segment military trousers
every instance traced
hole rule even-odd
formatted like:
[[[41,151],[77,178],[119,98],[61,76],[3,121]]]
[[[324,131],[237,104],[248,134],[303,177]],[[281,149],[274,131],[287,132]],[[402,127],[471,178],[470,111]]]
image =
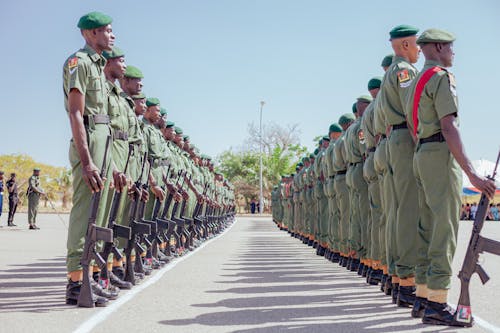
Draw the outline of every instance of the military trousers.
[[[414,157],[414,166],[420,199],[420,222],[417,226],[417,258],[416,283],[421,284],[427,284],[428,289],[449,289],[451,284],[452,264],[456,248],[461,201],[460,197],[462,189],[462,172],[457,162],[450,152],[446,142],[433,142],[419,145]]]
[[[36,224],[36,220],[38,209],[39,204],[40,194],[32,192],[28,195],[28,221],[30,226]]]
[[[327,181],[325,188],[328,188],[328,194],[327,198],[328,202],[328,227],[329,225],[328,234],[329,242],[331,249],[336,252],[340,252],[341,242],[340,236],[339,215],[338,208],[337,199],[335,191],[335,181],[334,177],[330,177]]]
[[[329,214],[328,199],[325,194],[321,186],[321,191],[323,195],[320,195],[318,200],[319,220],[319,241],[324,244],[329,244],[329,233],[330,223]]]
[[[390,202],[385,201],[385,194],[386,190],[385,187],[386,183],[385,179],[388,169],[386,138],[382,138],[379,143],[374,155],[374,169],[378,176],[379,182],[380,203],[381,205],[379,223],[379,245],[378,247],[379,259],[382,265],[387,265],[387,241],[386,232],[388,215],[390,212]],[[377,252],[377,249],[373,250]]]
[[[335,196],[337,200],[339,216],[339,228],[340,250],[345,254],[349,253],[350,248],[349,243],[349,239],[350,207],[351,203],[350,198],[350,194],[349,189],[346,182],[346,174],[336,174],[334,180]]]
[[[382,210],[380,182],[378,173],[375,169],[375,152],[369,152],[364,165],[363,174],[365,179],[368,184],[368,195],[370,211],[371,230],[369,230],[370,243],[370,247],[367,254],[368,258],[375,260],[381,260],[381,256],[380,245],[381,241],[380,237],[382,228],[381,225]]]
[[[351,243],[352,249],[358,253],[359,258],[366,259],[367,251],[370,247],[371,236],[369,236],[370,224],[368,193],[368,186],[363,176],[363,171],[364,163],[357,163],[352,168],[351,176],[353,180],[351,180],[355,198],[354,205],[356,205],[353,210],[357,210],[357,218],[351,218],[350,230]]]
[[[393,173],[393,180],[395,192],[397,198],[396,215],[396,232],[395,234],[397,247],[396,254],[396,274],[401,278],[411,277],[415,275],[416,259],[416,234],[415,229],[419,222],[418,206],[419,207],[416,181],[413,169],[414,142],[407,127],[406,128],[391,131],[388,142],[389,154],[389,163]]]
[[[11,223],[13,222],[14,216],[16,212],[18,204],[18,199],[16,198],[9,198],[9,207],[8,218],[8,222]]]
[[[81,161],[73,141],[70,142],[69,158],[72,169],[73,181],[73,205],[70,213],[67,242],[67,268],[68,272],[82,269],[80,263],[83,250],[90,212],[91,201],[93,196],[91,191],[82,178],[82,168]],[[102,168],[107,138],[111,135],[109,126],[103,124],[98,124],[87,129],[87,140],[91,157],[95,165],[100,169]],[[104,184],[104,188],[100,193],[100,202],[96,217],[96,226],[105,226],[105,203],[108,195],[111,176],[110,162],[111,162],[110,144],[108,151],[105,170],[106,180]]]

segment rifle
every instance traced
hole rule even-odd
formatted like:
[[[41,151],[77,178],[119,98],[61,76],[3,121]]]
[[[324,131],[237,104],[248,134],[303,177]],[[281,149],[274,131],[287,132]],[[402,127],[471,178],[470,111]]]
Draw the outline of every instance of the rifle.
[[[181,232],[185,237],[186,241],[184,243],[188,246],[184,246],[190,248],[193,246],[194,239],[193,238],[193,233],[189,230],[191,226],[193,221],[190,219],[184,216],[185,208],[186,210],[187,200],[183,200],[183,202],[181,206],[180,214],[180,218],[182,226]],[[189,182],[192,178],[192,175],[189,175],[188,180],[189,178]],[[185,228],[186,224],[188,227],[188,229]]]
[[[108,224],[108,228],[113,230],[113,234],[114,238],[119,237],[126,238],[128,241],[131,237],[131,228],[129,227],[120,225],[115,223],[121,201],[121,197],[124,193],[115,191],[113,197],[109,215]],[[102,251],[101,255],[106,261],[111,253],[113,253],[115,259],[118,261],[122,260],[123,256],[119,249],[114,245],[114,242],[106,242]],[[107,264],[101,270],[99,281],[103,288],[107,288],[109,283],[109,274]],[[131,155],[133,151],[129,145],[129,150],[126,162],[123,173],[126,174]]]
[[[97,214],[101,197],[101,191],[93,193],[91,198],[90,211],[88,222],[87,229],[81,263],[83,270],[83,279],[77,305],[81,307],[88,307],[90,308],[95,306],[93,296],[89,267],[91,261],[93,258],[100,267],[104,267],[107,263],[96,250],[96,243],[100,240],[107,242],[112,242],[113,238],[113,230],[106,228],[97,226],[96,223]],[[104,156],[100,174],[101,179],[105,177],[106,171],[106,163],[110,139],[109,135],[106,140]]]
[[[487,196],[483,193],[481,197],[475,218],[471,236],[462,267],[458,275],[461,282],[461,289],[457,309],[455,313],[455,320],[467,327],[471,327],[473,323],[470,301],[469,286],[470,280],[473,274],[477,273],[482,283],[485,284],[490,278],[478,262],[479,254],[485,252],[500,255],[500,242],[486,238],[480,235],[486,217],[487,211],[490,201]],[[494,181],[500,158],[500,152],[499,152],[493,172],[492,176],[486,177]]]
[[[131,230],[131,236],[128,241],[125,251],[126,259],[126,268],[124,280],[130,282],[135,286],[136,282],[132,260],[132,250],[136,248],[136,257],[145,251],[138,240],[138,235],[144,234],[148,234],[152,231],[150,225],[137,221],[136,218],[141,193],[142,183],[141,183],[145,167],[145,163],[147,159],[147,152],[145,152],[142,162],[141,173],[138,179],[135,183],[135,191],[132,197],[132,202],[129,209],[129,226]],[[143,264],[141,260],[139,264]]]
[[[204,226],[204,221],[203,217],[200,217],[201,212],[202,214],[204,204],[197,201],[193,214],[192,218],[195,224],[194,228],[199,228],[202,236],[204,238],[207,234],[207,229],[205,224]],[[206,195],[209,183],[207,182],[205,185],[202,195],[204,198]]]
[[[182,230],[178,229],[183,226],[184,221],[181,219],[175,217],[176,214],[179,207],[179,202],[175,201],[174,204],[172,211],[170,220],[174,221],[176,223],[176,227],[173,234],[176,242],[176,248],[179,249],[179,248],[184,246],[184,243],[182,243],[182,239],[178,232]],[[184,184],[185,177],[185,171],[181,171],[180,179],[182,177],[182,181],[178,189],[179,192],[183,192],[182,188]]]

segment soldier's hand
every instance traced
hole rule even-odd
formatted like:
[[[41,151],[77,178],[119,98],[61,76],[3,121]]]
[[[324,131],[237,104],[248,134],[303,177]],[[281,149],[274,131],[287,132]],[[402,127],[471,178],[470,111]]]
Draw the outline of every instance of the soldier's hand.
[[[174,199],[176,202],[180,202],[182,200],[182,196],[178,193],[176,192],[174,195]]]
[[[157,198],[161,201],[163,201],[165,198],[165,191],[162,190],[161,187],[160,187],[156,185],[156,186],[151,187],[151,190],[155,196]]]
[[[113,172],[113,182],[115,190],[120,193],[120,191],[121,193],[127,184],[127,179],[126,175],[122,172],[115,170]]]
[[[482,177],[476,174],[471,175],[469,178],[473,186],[475,187],[487,196],[490,200],[493,199],[495,193],[496,187],[495,182],[485,177]]]
[[[189,198],[189,193],[188,195],[187,191],[183,191],[182,194],[182,196],[184,200],[188,200]]]
[[[141,195],[140,197],[143,202],[147,202],[149,199],[149,191],[145,189],[142,189],[141,191]]]
[[[98,192],[102,190],[104,186],[104,179],[100,177],[100,171],[95,165],[92,161],[87,165],[83,165],[82,168],[82,177],[84,181],[93,193]]]

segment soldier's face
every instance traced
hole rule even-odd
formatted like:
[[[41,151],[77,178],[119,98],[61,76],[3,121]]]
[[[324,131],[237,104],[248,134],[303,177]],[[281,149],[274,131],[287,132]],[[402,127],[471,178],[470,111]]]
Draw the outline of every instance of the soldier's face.
[[[159,120],[160,116],[160,106],[156,105],[155,106],[151,106],[147,108],[147,112],[148,118],[149,121],[154,124],[155,123]]]
[[[142,79],[136,78],[125,78],[124,83],[125,87],[123,87],[126,91],[130,93],[130,95],[136,95],[142,92],[143,82],[142,84]]]
[[[147,108],[146,105],[146,100],[144,99],[136,99],[135,101],[134,99],[135,108],[135,112],[136,116],[143,116]]]
[[[418,61],[420,53],[420,48],[416,42],[417,38],[416,36],[410,36],[412,37],[408,37],[406,46],[408,50],[408,55],[410,63],[415,63]]]
[[[448,67],[452,67],[453,63],[454,57],[453,43],[448,43],[444,44],[437,44],[437,47],[439,51],[442,55],[442,62],[443,66]]]
[[[123,78],[126,68],[125,60],[124,57],[120,57],[116,58],[108,59],[106,66],[109,70],[111,74],[114,78],[119,79]]]
[[[115,40],[115,36],[114,36],[111,24],[93,30],[93,34],[95,38],[96,43],[99,48],[103,50],[111,50]]]

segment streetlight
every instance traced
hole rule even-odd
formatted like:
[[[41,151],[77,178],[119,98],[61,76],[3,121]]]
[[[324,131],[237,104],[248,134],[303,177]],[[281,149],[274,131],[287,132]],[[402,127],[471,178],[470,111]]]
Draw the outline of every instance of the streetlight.
[[[260,103],[260,130],[259,134],[260,140],[260,168],[259,175],[260,173],[259,182],[260,187],[259,202],[259,214],[263,214],[263,184],[262,173],[263,165],[262,158],[263,150],[262,129],[262,113],[263,107],[265,103],[266,102],[262,101]]]

